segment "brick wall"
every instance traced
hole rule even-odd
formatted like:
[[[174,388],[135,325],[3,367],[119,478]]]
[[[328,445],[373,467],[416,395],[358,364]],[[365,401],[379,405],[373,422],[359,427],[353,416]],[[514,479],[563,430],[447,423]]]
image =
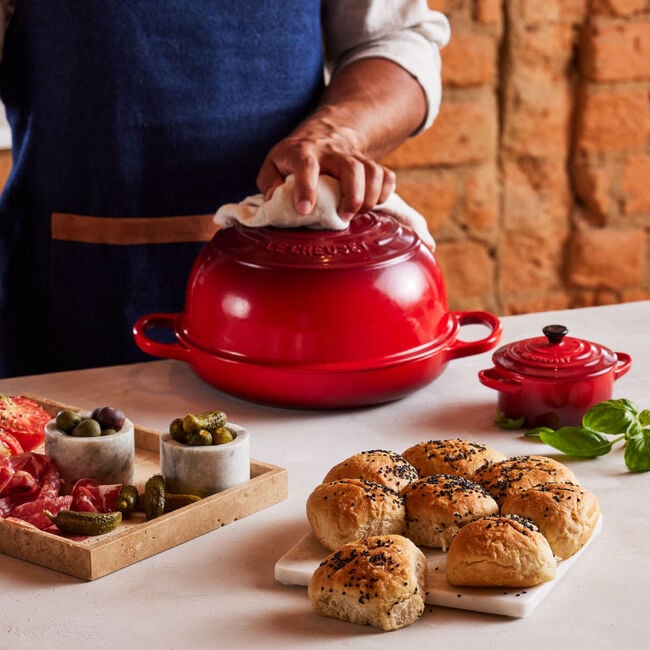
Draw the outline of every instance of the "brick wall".
[[[424,214],[437,241],[437,255],[445,276],[452,309],[488,309],[501,315],[650,298],[650,0],[428,0],[431,7],[445,12],[452,25],[452,41],[443,52],[443,102],[438,120],[430,130],[404,144],[384,161],[398,173],[398,192]]]

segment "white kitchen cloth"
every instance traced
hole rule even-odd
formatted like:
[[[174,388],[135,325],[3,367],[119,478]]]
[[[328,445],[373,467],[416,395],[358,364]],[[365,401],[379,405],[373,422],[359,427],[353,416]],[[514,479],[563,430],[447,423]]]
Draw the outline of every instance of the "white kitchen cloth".
[[[274,226],[279,227],[308,227],[318,229],[345,230],[349,223],[338,215],[337,208],[341,194],[339,181],[331,176],[321,175],[319,179],[316,204],[311,213],[307,215],[299,214],[295,209],[293,201],[295,179],[294,175],[289,175],[283,184],[276,189],[269,201],[264,201],[262,194],[253,195],[238,203],[225,204],[219,208],[214,217],[215,224],[226,228],[237,222],[250,227]],[[376,206],[375,210],[391,216],[401,223],[411,228],[427,246],[433,250],[436,246],[434,240],[428,230],[425,218],[399,197],[396,193],[392,193],[385,202]]]

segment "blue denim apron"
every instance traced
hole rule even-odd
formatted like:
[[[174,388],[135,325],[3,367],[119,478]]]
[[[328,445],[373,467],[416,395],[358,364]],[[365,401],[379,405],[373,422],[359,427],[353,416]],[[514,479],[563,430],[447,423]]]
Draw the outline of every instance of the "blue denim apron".
[[[0,200],[0,377],[143,360],[132,339],[132,325],[141,314],[182,311],[187,277],[198,252],[215,230],[210,216],[223,204],[256,192],[255,178],[265,155],[315,104],[323,85],[319,0],[154,0],[53,2],[46,0],[20,0],[8,29],[0,72],[0,90],[13,132],[13,170]]]

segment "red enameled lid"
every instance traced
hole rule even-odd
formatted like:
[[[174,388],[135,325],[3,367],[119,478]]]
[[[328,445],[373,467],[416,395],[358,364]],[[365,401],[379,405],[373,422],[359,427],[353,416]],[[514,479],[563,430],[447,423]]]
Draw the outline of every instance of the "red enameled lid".
[[[565,326],[554,324],[543,328],[543,336],[519,341],[499,348],[493,355],[493,360],[496,366],[509,372],[531,378],[550,379],[554,378],[575,380],[583,379],[606,372],[617,363],[617,355],[607,348],[592,342],[567,336],[568,330]]]
[[[273,227],[251,228],[238,224],[219,232],[212,242],[218,249],[220,254],[236,262],[258,267],[309,268],[346,268],[358,266],[366,267],[395,260],[415,251],[420,244],[420,240],[412,230],[391,217],[386,215],[371,212],[359,215],[352,220],[347,229],[341,231],[321,230],[306,228],[277,228]]]

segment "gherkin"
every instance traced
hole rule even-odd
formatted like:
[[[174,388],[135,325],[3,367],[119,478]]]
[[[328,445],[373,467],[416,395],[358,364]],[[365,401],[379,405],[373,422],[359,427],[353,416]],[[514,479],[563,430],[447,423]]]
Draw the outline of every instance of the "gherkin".
[[[188,433],[204,429],[212,433],[226,424],[227,420],[225,412],[218,410],[215,410],[202,413],[198,416],[190,413],[183,418],[183,428]]]

